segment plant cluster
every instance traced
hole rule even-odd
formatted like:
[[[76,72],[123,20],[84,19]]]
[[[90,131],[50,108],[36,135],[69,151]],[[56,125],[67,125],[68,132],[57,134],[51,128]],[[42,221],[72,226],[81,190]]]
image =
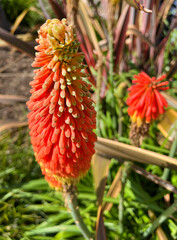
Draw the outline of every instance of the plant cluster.
[[[45,178],[56,191],[50,189],[43,178],[39,178],[38,174],[39,168],[34,166],[34,158],[26,133],[26,129],[22,130],[22,137],[17,134],[13,140],[15,146],[7,136],[2,140],[3,169],[0,173],[1,196],[2,223],[2,239],[101,239],[177,239],[176,216],[176,171],[177,167],[176,156],[177,143],[176,128],[176,106],[175,73],[177,69],[175,43],[177,22],[176,17],[175,1],[159,1],[149,0],[146,4],[136,0],[116,1],[85,1],[79,0],[58,2],[54,0],[48,0],[58,19],[47,20],[40,28],[36,47],[37,53],[33,64],[35,76],[31,84],[31,97],[27,104],[30,111],[28,118],[32,146],[35,153],[35,158],[40,165]],[[21,50],[26,51],[29,55],[33,55],[31,48],[27,43],[21,41],[11,34],[0,29],[0,37],[18,47],[22,45]],[[34,179],[30,180],[16,163],[22,155],[21,163],[28,162]],[[7,141],[17,148],[15,152],[7,150]],[[46,2],[41,8],[46,17]],[[13,210],[13,214],[9,218],[9,205]],[[166,90],[170,95],[159,93]],[[89,170],[92,157],[92,171]],[[167,128],[169,121],[173,126]],[[9,176],[16,180],[14,184]],[[3,226],[3,221],[10,225]],[[24,151],[18,153],[22,146]],[[18,231],[15,226],[21,226]],[[20,211],[23,217],[18,216]],[[26,138],[28,143],[23,143]],[[7,168],[8,163],[11,167]]]

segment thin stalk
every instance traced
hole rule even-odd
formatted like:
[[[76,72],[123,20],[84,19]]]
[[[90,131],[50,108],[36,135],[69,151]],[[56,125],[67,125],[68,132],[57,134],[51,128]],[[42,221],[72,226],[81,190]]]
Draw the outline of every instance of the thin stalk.
[[[159,226],[168,218],[176,211],[177,211],[177,201],[175,201],[169,208],[162,213],[159,217],[154,220],[154,221],[146,231],[144,232],[143,237],[145,238],[147,237]]]
[[[109,31],[109,79],[111,87],[112,94],[113,98],[113,107],[115,107],[114,91],[114,77],[113,79],[114,75],[114,63],[113,48],[113,33],[111,28]]]
[[[109,78],[111,86],[111,89],[114,90],[113,85],[113,71],[114,67],[113,54],[113,37],[112,28],[109,32]]]
[[[121,188],[120,197],[118,210],[119,210],[118,214],[119,218],[119,230],[120,234],[123,234],[123,211],[124,209],[123,204],[124,198],[124,194],[126,183],[128,176],[129,171],[132,164],[129,162],[125,162],[125,164],[124,168],[122,172],[121,184],[122,184]]]
[[[177,149],[177,135],[176,138],[173,142],[170,150],[169,157],[174,157],[176,153]],[[164,180],[167,180],[168,178],[170,173],[170,169],[169,168],[165,168],[164,170],[161,178]]]
[[[96,118],[97,122],[96,120],[97,134],[99,136],[101,136],[99,120],[100,120],[101,107],[100,98],[101,89],[102,75],[102,64],[103,64],[101,59],[99,60],[98,61],[98,65],[97,63],[98,67],[97,79],[96,84],[97,82],[96,89],[96,104],[97,120]]]
[[[93,240],[93,238],[87,227],[84,222],[80,213],[78,205],[77,200],[75,193],[75,186],[71,185],[72,186],[64,185],[63,188],[64,195],[66,200],[66,203],[76,224],[80,230],[82,234],[86,240]]]
[[[120,99],[119,104],[119,113],[118,126],[118,136],[121,137],[122,135],[122,115],[123,117],[122,110],[122,105],[120,101],[121,101]]]
[[[113,126],[114,124],[115,128],[117,128],[117,124],[116,109],[116,105],[114,93],[114,56],[113,39],[113,35],[112,24],[108,24],[111,25],[108,27],[109,45],[108,43],[109,51],[109,77],[110,87],[112,95],[111,103],[112,107],[112,118]],[[113,14],[113,13],[111,10],[109,14]],[[111,22],[111,17],[110,20]]]
[[[108,1],[109,2],[108,5],[108,45],[109,53],[108,51],[109,57],[109,80],[111,88],[113,101],[112,102],[114,110],[115,108],[114,88],[114,53],[113,36],[113,29],[114,23],[115,7],[113,3]]]
[[[51,18],[46,9],[42,0],[38,0],[39,5],[42,10],[44,15],[46,19],[51,19]]]

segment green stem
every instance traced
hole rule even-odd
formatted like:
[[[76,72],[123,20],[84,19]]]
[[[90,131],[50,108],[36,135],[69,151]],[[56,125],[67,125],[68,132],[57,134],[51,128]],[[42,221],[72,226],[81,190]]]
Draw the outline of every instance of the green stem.
[[[164,170],[161,178],[164,180],[167,180],[169,176],[170,172],[170,169],[169,168],[165,168]]]
[[[123,212],[124,206],[123,208],[124,195],[125,187],[128,176],[129,171],[131,167],[131,164],[133,164],[129,162],[125,162],[124,168],[122,174],[122,176],[121,180],[122,184],[120,195],[119,206],[118,211],[119,209],[119,228],[120,234],[123,234]]]
[[[109,79],[111,87],[112,97],[113,95],[113,100],[112,105],[113,103],[113,108],[115,108],[115,104],[114,91],[114,59],[113,44],[113,33],[111,28],[109,31]]]
[[[116,103],[114,93],[114,57],[113,40],[113,35],[112,26],[110,26],[108,30],[109,32],[109,40],[108,44],[109,50],[109,77],[110,87],[112,95],[111,99],[112,113],[112,120],[114,128],[117,129],[118,125],[117,123],[116,110]]]
[[[120,105],[122,105],[120,102],[119,107],[119,114],[118,127],[118,136],[121,137],[122,135],[122,106]]]
[[[176,153],[177,149],[177,135],[176,138],[173,142],[170,150],[169,157],[174,157]],[[161,178],[164,180],[167,180],[168,178],[170,173],[170,169],[169,168],[165,168],[164,170]]]
[[[75,193],[75,186],[71,185],[72,186],[64,185],[63,188],[66,200],[67,205],[71,212],[73,218],[76,224],[80,230],[82,234],[86,240],[93,240],[92,236],[87,227],[83,221],[82,216],[81,217],[78,205],[77,200]]]
[[[176,201],[166,210],[157,218],[156,218],[149,228],[144,232],[143,237],[145,238],[147,237],[159,226],[169,217],[177,210],[177,201]]]
[[[114,91],[113,80],[113,71],[114,67],[113,54],[113,39],[112,28],[109,32],[109,78],[111,86],[111,90]],[[115,93],[113,92],[112,92],[113,94]]]

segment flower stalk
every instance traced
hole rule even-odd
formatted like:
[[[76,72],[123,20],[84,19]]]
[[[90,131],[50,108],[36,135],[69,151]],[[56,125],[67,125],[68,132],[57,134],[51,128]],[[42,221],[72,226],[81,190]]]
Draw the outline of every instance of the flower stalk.
[[[75,191],[76,190],[74,185],[65,185],[63,186],[63,190],[65,197],[67,206],[71,212],[71,214],[76,224],[80,230],[82,234],[86,240],[93,240],[92,235],[89,231],[83,220],[82,215],[81,217],[79,209],[76,196]]]

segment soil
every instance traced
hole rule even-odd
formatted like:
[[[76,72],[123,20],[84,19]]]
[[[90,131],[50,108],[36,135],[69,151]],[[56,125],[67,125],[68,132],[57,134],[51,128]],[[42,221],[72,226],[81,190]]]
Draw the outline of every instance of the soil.
[[[26,118],[28,111],[26,106],[26,102],[29,98],[30,94],[30,90],[31,88],[29,84],[33,77],[33,70],[31,66],[33,59],[23,53],[17,51],[11,47],[1,47],[0,50],[0,107],[0,124],[9,122],[24,121],[28,118]],[[2,95],[6,95],[6,98],[8,98],[8,95],[15,95],[13,100],[5,99]],[[14,99],[18,99],[19,96],[23,96],[23,100],[14,100]]]

